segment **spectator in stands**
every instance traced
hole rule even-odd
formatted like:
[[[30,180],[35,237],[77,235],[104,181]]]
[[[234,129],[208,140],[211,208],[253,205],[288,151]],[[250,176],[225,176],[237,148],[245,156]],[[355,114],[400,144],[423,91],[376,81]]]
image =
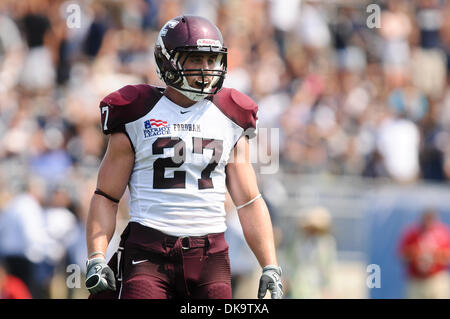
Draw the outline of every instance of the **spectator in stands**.
[[[23,25],[25,38],[28,46],[28,51],[22,71],[20,83],[26,91],[33,92],[39,91],[43,92],[51,90],[55,83],[55,67],[53,64],[49,41],[49,37],[51,33],[51,23],[46,14],[46,10],[48,6],[47,0],[31,0],[26,2],[27,12],[22,18],[21,24]]]
[[[314,207],[301,216],[298,226],[299,230],[292,248],[291,255],[293,259],[293,265],[296,265],[292,274],[291,291],[292,298],[332,298],[332,275],[333,265],[336,260],[336,241],[334,237],[331,233],[332,218],[328,210],[323,207]]]
[[[0,259],[0,299],[32,299],[31,295],[26,285],[19,278],[8,273],[4,263]]]
[[[69,257],[69,250],[80,240],[75,209],[70,189],[67,185],[57,184],[49,189],[46,204],[44,208],[45,227],[45,231],[51,242],[51,247],[46,255],[45,265],[42,282],[45,286],[47,291],[50,292],[51,281],[54,275],[61,273],[64,277],[66,274],[65,270],[68,265],[73,263]]]
[[[407,272],[407,297],[413,299],[446,298],[450,298],[450,284],[448,272],[448,267],[450,263],[450,231],[447,225],[440,222],[436,211],[428,209],[421,216],[420,222],[407,228],[401,236],[399,250]]]
[[[403,116],[387,118],[379,127],[378,148],[384,159],[384,163],[391,177],[400,182],[410,182],[415,181],[419,173],[419,152],[420,140],[419,129],[415,123],[402,115]]]
[[[42,297],[42,288],[39,284],[39,276],[42,264],[46,257],[47,250],[50,249],[49,245],[49,238],[45,230],[45,225],[44,212],[42,206],[45,186],[44,188],[42,181],[34,179],[28,186],[26,190],[10,200],[5,206],[4,210],[0,215],[0,254],[11,274],[19,278],[29,287],[32,294],[36,297]]]

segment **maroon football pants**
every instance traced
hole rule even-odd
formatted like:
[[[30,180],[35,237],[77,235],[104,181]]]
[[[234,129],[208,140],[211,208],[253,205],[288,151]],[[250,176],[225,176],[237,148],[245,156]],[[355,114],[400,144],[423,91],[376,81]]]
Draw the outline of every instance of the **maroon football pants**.
[[[178,298],[187,299],[191,298],[210,299],[231,299],[231,289],[230,266],[228,254],[228,247],[223,233],[211,234],[199,237],[178,237],[170,236],[151,228],[143,226],[138,223],[130,222],[122,234],[119,250],[114,255],[108,263],[116,275],[116,292],[109,291],[90,296],[91,299],[107,299],[112,298],[135,299],[171,299]]]

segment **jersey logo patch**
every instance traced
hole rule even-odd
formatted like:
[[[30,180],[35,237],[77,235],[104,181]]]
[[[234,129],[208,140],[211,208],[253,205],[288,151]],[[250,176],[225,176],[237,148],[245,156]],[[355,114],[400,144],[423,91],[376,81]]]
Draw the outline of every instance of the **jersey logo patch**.
[[[167,125],[167,121],[158,120],[154,119],[151,119],[144,122],[145,128],[148,129],[154,127],[166,127]]]
[[[151,136],[167,135],[171,134],[170,126],[169,126],[167,121],[165,121],[154,119],[149,119],[151,120],[146,120],[144,123],[144,138],[153,137]]]

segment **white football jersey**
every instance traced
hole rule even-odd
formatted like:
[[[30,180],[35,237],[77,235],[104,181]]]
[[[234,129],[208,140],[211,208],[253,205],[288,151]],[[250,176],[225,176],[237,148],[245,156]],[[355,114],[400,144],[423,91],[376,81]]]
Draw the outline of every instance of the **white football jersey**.
[[[252,100],[236,90],[222,89],[215,98],[202,100],[187,109],[174,103],[151,86],[140,86],[128,86],[110,95],[102,101],[101,105],[103,130],[107,133],[118,131],[125,132],[129,138],[135,152],[135,162],[128,186],[130,193],[130,220],[174,236],[198,236],[210,233],[219,233],[226,231],[224,203],[226,190],[225,169],[232,151],[239,138],[244,134],[255,136],[257,107]],[[128,118],[124,120],[122,114],[127,114]]]

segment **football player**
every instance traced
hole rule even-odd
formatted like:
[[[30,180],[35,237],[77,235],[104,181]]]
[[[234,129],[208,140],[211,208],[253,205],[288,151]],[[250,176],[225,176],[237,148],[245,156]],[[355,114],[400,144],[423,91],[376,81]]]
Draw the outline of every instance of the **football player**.
[[[267,207],[259,192],[254,171],[249,159],[249,138],[256,136],[257,106],[253,100],[236,90],[222,87],[227,67],[227,51],[220,30],[213,24],[203,17],[184,15],[168,21],[160,31],[154,51],[158,75],[168,86],[164,89],[149,85],[129,85],[105,97],[100,103],[101,123],[104,134],[110,134],[107,150],[99,169],[97,187],[91,201],[87,225],[87,242],[88,252],[86,285],[93,298],[231,298],[230,265],[224,233],[226,229],[224,204],[227,188],[237,208],[245,237],[262,268],[258,298],[263,298],[269,289],[272,298],[282,298],[281,269],[277,264],[271,221]],[[118,250],[107,264],[104,254],[115,230],[117,205],[128,185],[130,195],[130,220],[122,235]],[[243,154],[243,160],[238,160],[239,154]]]

